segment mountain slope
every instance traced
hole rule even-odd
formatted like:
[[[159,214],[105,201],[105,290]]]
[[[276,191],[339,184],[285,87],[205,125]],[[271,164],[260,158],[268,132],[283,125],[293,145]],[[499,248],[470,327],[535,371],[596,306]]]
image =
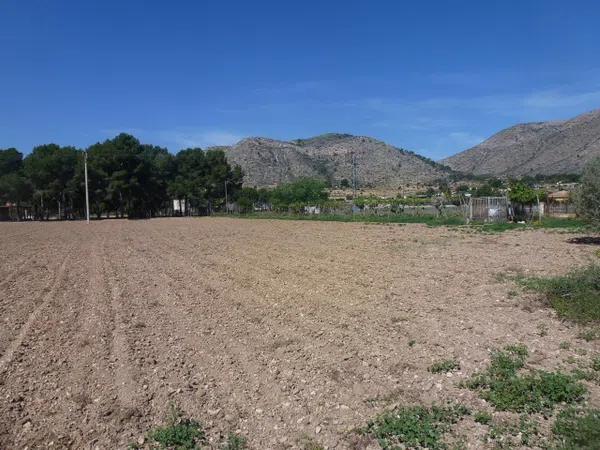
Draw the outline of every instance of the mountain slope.
[[[544,175],[574,173],[580,173],[588,161],[600,156],[600,110],[596,110],[565,121],[561,121],[521,124],[503,130],[477,146],[441,161],[442,163],[459,172],[481,175],[512,176],[533,175],[540,174]]]
[[[244,184],[248,186],[271,186],[305,177],[317,177],[338,186],[343,179],[352,180],[352,152],[356,157],[358,185],[362,187],[399,187],[406,184],[425,183],[447,176],[450,170],[428,159],[407,151],[394,147],[372,138],[355,136],[344,134],[327,134],[315,137],[288,142],[264,138],[247,138],[230,147],[223,147],[230,162],[241,166],[245,173]]]

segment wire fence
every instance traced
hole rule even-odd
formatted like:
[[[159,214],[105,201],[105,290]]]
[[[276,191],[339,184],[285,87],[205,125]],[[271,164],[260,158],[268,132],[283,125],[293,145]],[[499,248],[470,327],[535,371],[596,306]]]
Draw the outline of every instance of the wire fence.
[[[468,221],[497,222],[506,222],[509,217],[509,203],[507,197],[482,197],[480,198],[470,197],[466,208],[466,212]]]

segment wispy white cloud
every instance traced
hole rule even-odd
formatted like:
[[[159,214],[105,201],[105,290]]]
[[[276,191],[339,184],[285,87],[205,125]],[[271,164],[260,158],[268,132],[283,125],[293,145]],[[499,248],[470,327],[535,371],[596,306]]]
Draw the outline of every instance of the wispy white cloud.
[[[170,149],[175,151],[185,148],[220,146],[231,145],[236,143],[245,137],[244,135],[227,130],[215,128],[185,126],[187,127],[175,127],[171,129],[151,129],[131,127],[114,128],[107,128],[100,131],[107,138],[111,138],[121,133],[126,133],[134,135],[143,142],[152,143],[168,147]]]
[[[575,107],[600,107],[600,89],[586,92],[566,93],[559,90],[551,90],[535,92],[527,96],[523,99],[523,106],[531,108],[542,109],[570,108]]]
[[[174,143],[178,148],[201,147],[219,146],[226,145],[231,145],[241,140],[243,136],[229,131],[210,129],[197,129],[196,128],[178,128],[171,130],[162,130],[157,133],[162,140]]]
[[[452,143],[459,148],[466,148],[471,147],[480,143],[485,140],[485,138],[465,131],[455,131],[447,134],[447,140]]]

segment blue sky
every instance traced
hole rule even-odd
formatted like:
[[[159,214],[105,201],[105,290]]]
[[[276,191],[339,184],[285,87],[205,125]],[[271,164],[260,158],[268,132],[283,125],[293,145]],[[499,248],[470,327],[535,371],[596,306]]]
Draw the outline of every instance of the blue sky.
[[[146,142],[168,147],[173,152],[185,147],[229,144],[249,135],[286,139],[306,137],[326,132],[342,132],[372,136],[436,159],[464,150],[503,128],[519,122],[561,119],[600,107],[600,1],[457,1],[282,1],[35,0],[0,0],[0,147],[14,146],[27,153],[35,145],[52,142],[83,147],[126,130]]]

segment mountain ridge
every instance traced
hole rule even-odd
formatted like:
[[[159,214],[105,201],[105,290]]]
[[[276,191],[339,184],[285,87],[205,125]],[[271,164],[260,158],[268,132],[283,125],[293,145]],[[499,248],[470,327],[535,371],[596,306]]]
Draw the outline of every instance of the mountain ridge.
[[[457,172],[479,175],[508,176],[547,175],[581,173],[585,164],[596,157],[600,157],[600,108],[566,120],[522,123],[503,129],[478,145],[439,161]]]
[[[303,177],[312,177],[322,179],[333,186],[340,185],[344,179],[352,180],[352,153],[356,158],[358,184],[362,187],[379,187],[398,188],[405,186],[430,183],[441,178],[445,178],[451,173],[450,169],[430,159],[407,150],[393,146],[375,138],[341,133],[327,133],[308,138],[285,141],[262,137],[248,137],[231,146],[212,147],[223,149],[231,163],[240,165],[245,174],[244,185],[264,187],[293,181]]]

